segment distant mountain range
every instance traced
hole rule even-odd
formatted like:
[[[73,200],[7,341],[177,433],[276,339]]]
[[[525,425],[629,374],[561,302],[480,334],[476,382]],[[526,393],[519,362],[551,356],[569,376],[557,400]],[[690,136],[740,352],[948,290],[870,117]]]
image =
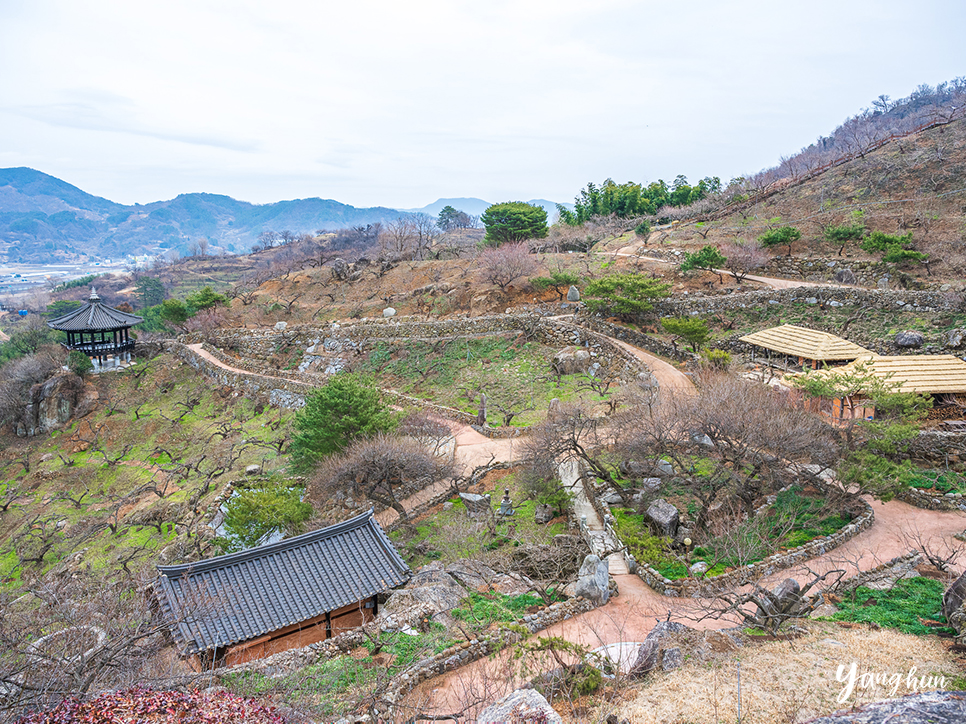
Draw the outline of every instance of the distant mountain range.
[[[227,196],[203,193],[182,194],[172,200],[127,206],[87,193],[64,181],[31,168],[0,168],[0,261],[29,263],[52,263],[81,260],[86,257],[116,258],[174,248],[185,254],[194,241],[203,237],[230,252],[247,252],[261,233],[268,230],[301,233],[389,221],[404,213],[422,212],[435,216],[447,205],[477,216],[491,204],[479,199],[441,199],[420,209],[358,208],[331,200],[308,198],[258,205],[236,200]],[[542,199],[530,202],[544,206],[552,219],[556,204]]]

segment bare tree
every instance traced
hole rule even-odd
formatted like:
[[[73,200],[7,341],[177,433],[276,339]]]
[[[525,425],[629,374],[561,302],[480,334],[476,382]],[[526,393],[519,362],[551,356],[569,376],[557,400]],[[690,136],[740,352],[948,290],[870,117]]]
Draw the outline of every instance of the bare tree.
[[[721,253],[726,257],[725,267],[729,270],[738,283],[742,283],[749,273],[766,265],[770,257],[757,243],[741,243],[737,242],[723,244],[720,248]]]
[[[397,497],[397,491],[404,489],[421,489],[456,475],[453,462],[437,456],[415,441],[391,436],[381,435],[374,438],[361,440],[353,444],[342,453],[329,457],[323,461],[307,486],[307,499],[328,500],[337,489],[363,495],[368,499],[397,511],[404,521],[408,516],[405,508]]]
[[[484,279],[488,282],[495,284],[505,291],[512,282],[519,278],[533,274],[537,268],[537,262],[535,257],[531,255],[528,247],[525,243],[505,244],[498,247],[485,249],[478,258],[478,264]]]

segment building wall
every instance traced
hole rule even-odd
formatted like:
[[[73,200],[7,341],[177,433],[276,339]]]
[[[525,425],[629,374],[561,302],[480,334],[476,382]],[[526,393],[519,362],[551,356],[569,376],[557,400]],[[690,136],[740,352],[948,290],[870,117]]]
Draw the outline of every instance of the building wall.
[[[224,657],[223,665],[228,667],[249,662],[295,648],[299,648],[323,641],[368,623],[375,618],[375,608],[365,608],[366,601],[360,601],[315,618],[230,647]],[[375,596],[370,601],[375,605]]]

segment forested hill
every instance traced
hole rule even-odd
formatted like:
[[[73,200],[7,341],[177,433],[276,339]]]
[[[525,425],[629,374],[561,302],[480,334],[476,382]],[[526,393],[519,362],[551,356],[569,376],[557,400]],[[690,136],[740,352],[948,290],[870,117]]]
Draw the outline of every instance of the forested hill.
[[[384,207],[358,208],[330,200],[311,198],[256,205],[220,195],[201,193],[184,194],[170,200],[141,205],[125,206],[90,194],[53,176],[28,168],[0,169],[0,260],[41,263],[74,260],[87,255],[110,258],[172,248],[185,252],[199,237],[207,238],[211,245],[238,252],[247,252],[263,231],[290,231],[296,234],[392,220],[400,215],[399,211]]]

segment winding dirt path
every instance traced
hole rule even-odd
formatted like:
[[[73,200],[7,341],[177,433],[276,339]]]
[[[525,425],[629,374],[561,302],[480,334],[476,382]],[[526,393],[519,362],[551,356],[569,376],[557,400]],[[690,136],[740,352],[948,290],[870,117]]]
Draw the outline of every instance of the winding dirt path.
[[[839,287],[843,285],[830,283],[767,277],[755,275],[746,275],[743,280],[761,283],[774,289],[787,289],[805,287]],[[614,251],[606,251],[596,252],[605,255],[632,258],[664,264],[675,264],[675,262],[639,253],[641,249],[641,245],[630,245]],[[719,269],[710,270],[717,274],[732,276],[730,271]]]
[[[873,525],[842,546],[799,567],[779,571],[765,581],[770,585],[789,577],[803,579],[810,571],[820,573],[835,569],[845,569],[847,576],[873,568],[928,541],[941,546],[966,529],[966,513],[922,510],[896,500],[885,503],[869,500],[877,517]],[[670,617],[697,628],[720,628],[724,622],[713,620],[693,621],[699,614],[702,600],[663,597],[651,589],[636,575],[617,575],[620,594],[601,607],[557,624],[538,634],[543,637],[556,636],[593,648],[601,645],[642,641],[657,621]],[[424,712],[439,714],[461,710],[469,701],[493,702],[521,684],[509,653],[483,659],[421,684],[407,697]],[[469,469],[493,461],[510,461],[518,458],[521,439],[490,439],[466,425],[451,422],[455,443],[455,458]],[[693,390],[692,380],[672,365],[623,341],[608,338],[634,355],[650,368],[661,386],[686,392]],[[252,374],[227,365],[195,345],[189,345],[190,349],[218,367],[244,374]],[[423,491],[402,502],[408,508],[415,507],[441,491],[434,488]],[[788,280],[768,280],[796,286],[817,286],[813,283],[799,283]],[[387,525],[396,514],[390,509],[388,519],[379,521]]]
[[[536,634],[540,637],[560,637],[591,649],[610,644],[642,642],[656,622],[670,618],[697,629],[715,629],[736,624],[736,620],[698,619],[702,612],[703,600],[665,597],[652,590],[636,575],[614,575],[620,593],[603,606],[560,623]],[[926,511],[895,500],[884,504],[869,500],[876,514],[875,524],[842,546],[799,567],[781,570],[764,581],[769,587],[788,577],[802,581],[812,571],[819,573],[843,568],[848,576],[870,569],[907,552],[914,546],[913,537],[935,541],[949,540],[953,534],[962,533],[966,524],[966,513]],[[428,714],[441,714],[460,710],[468,703],[480,698],[491,703],[524,683],[512,654],[508,653],[486,658],[423,683],[410,694],[409,700]]]

